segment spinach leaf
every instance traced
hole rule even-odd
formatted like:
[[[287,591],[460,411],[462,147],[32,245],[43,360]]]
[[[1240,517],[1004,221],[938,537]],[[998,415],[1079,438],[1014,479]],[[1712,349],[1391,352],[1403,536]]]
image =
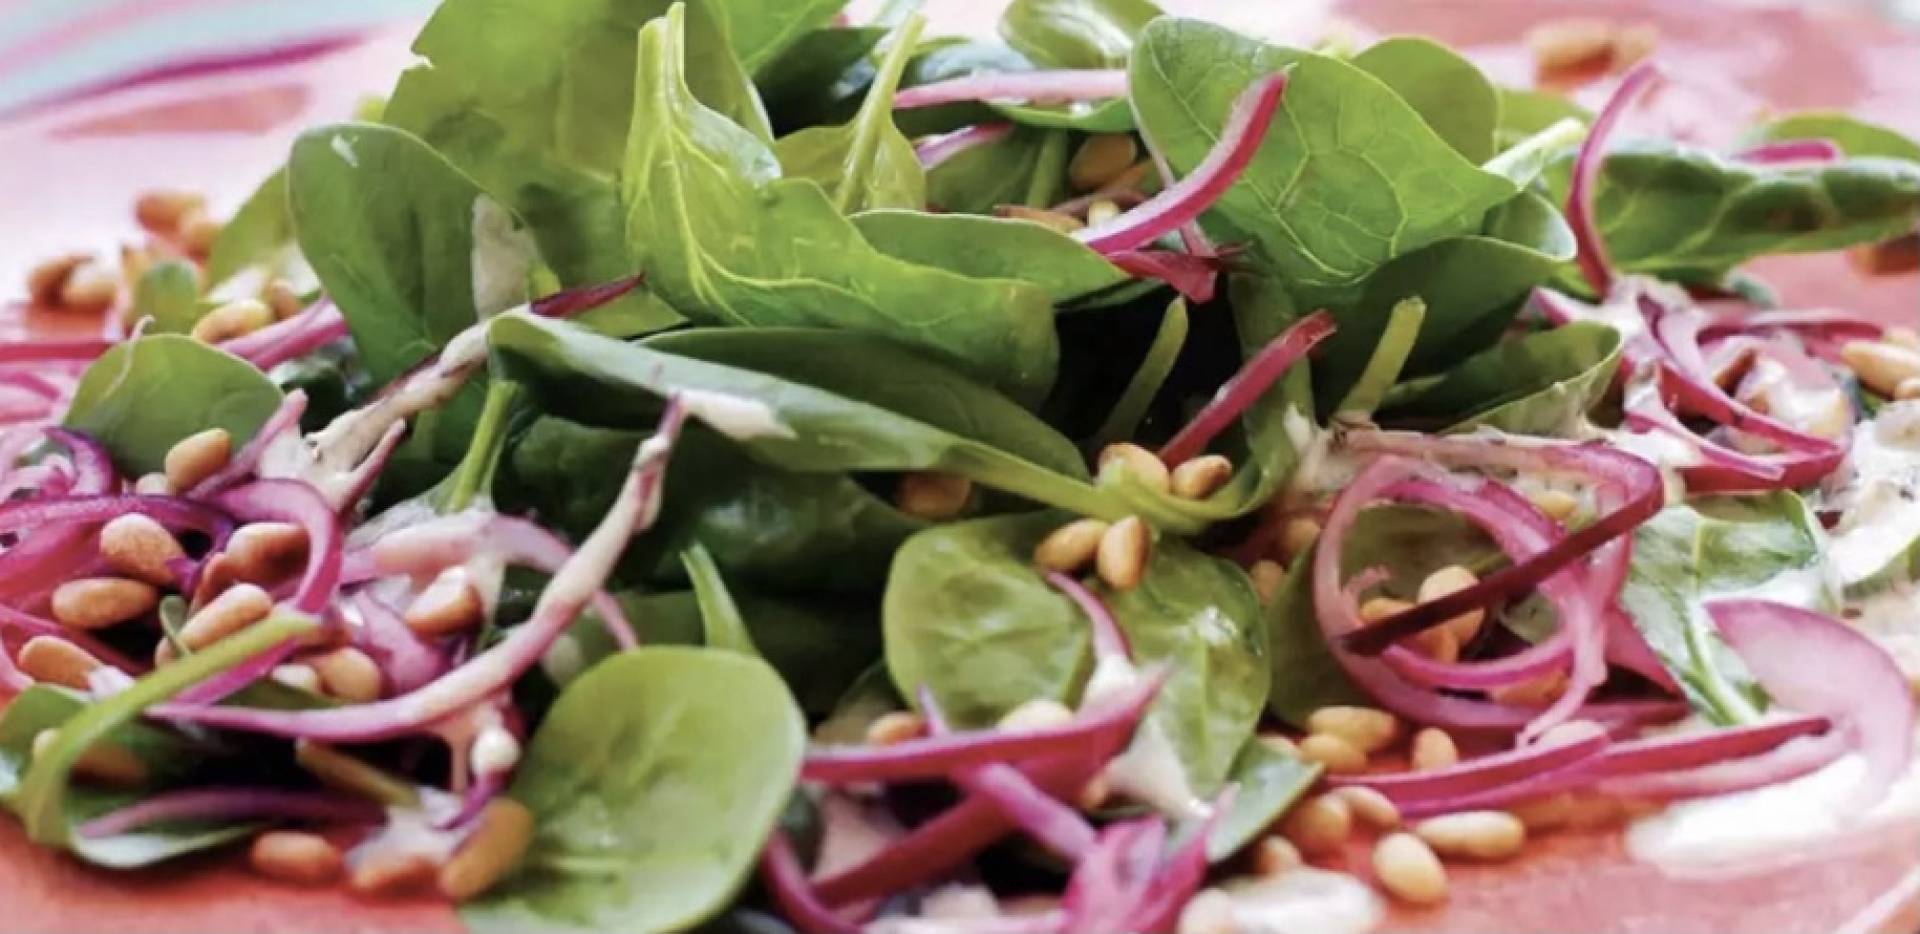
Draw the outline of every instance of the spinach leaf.
[[[1389,397],[1382,419],[1418,429],[1461,431],[1488,425],[1511,433],[1565,436],[1605,394],[1618,367],[1622,346],[1619,331],[1603,323],[1577,322],[1500,344],[1466,360],[1442,376],[1402,386]]]
[[[1208,839],[1208,858],[1215,863],[1226,859],[1257,839],[1276,823],[1304,794],[1321,775],[1322,767],[1299,757],[1277,750],[1256,738],[1246,741],[1233,763],[1225,779],[1237,787],[1231,806],[1215,825]]]
[[[891,47],[853,120],[843,125],[810,127],[778,140],[774,151],[787,177],[812,179],[832,195],[835,207],[845,215],[875,208],[901,208],[918,211],[925,207],[925,175],[913,146],[894,124],[892,115],[894,95],[925,20],[915,15],[893,38]]]
[[[1563,120],[1572,119],[1584,124],[1590,124],[1593,118],[1592,112],[1569,99],[1553,92],[1528,89],[1502,88],[1498,92],[1500,100],[1500,121],[1495,135],[1500,145],[1509,146],[1527,137],[1534,135]]]
[[[666,931],[687,929],[722,911],[743,885],[793,789],[806,741],[805,723],[777,672],[759,659],[730,652],[685,647],[648,647],[610,657],[568,685],[529,744],[509,793],[534,811],[537,830],[518,872],[481,899],[462,905],[462,919],[476,931]]]
[[[724,23],[729,41],[742,66],[751,74],[778,57],[796,42],[827,25],[846,4],[845,0],[722,0],[715,5],[720,18]]]
[[[815,29],[798,37],[776,57],[762,64],[755,73],[755,83],[776,132],[784,133],[804,127],[834,121],[837,107],[843,99],[851,99],[872,77],[873,68],[867,58],[889,31],[884,27],[871,25]]]
[[[957,363],[1029,398],[1042,394],[1052,378],[1058,351],[1047,297],[1034,286],[1010,280],[977,280],[893,259],[873,250],[812,181],[780,178],[773,154],[751,134],[694,100],[683,78],[680,16],[672,14],[642,29],[639,83],[623,190],[628,207],[628,240],[654,288],[680,311],[699,320],[743,326],[806,325],[835,327],[885,336]]]
[[[1351,59],[1351,63],[1382,81],[1420,114],[1432,130],[1468,161],[1482,164],[1495,154],[1495,130],[1500,118],[1499,92],[1476,66],[1446,46],[1422,37],[1395,37],[1380,41]]]
[[[973,278],[1012,279],[1029,282],[1045,290],[1054,304],[1062,304],[1128,282],[1128,274],[1082,243],[1053,228],[1033,221],[955,213],[937,214],[916,210],[886,210],[861,213],[852,219],[862,235],[877,249],[898,259],[944,269]]]
[[[895,686],[909,697],[924,683],[958,725],[985,726],[1018,704],[1037,697],[1073,701],[1091,668],[1088,623],[1075,607],[1047,585],[1030,563],[1033,547],[1064,520],[1059,514],[1043,513],[967,521],[928,529],[911,537],[896,555],[882,607],[887,661]],[[1102,592],[1142,663],[1168,662],[1171,676],[1149,714],[1167,734],[1195,786],[1203,794],[1218,787],[1255,724],[1267,694],[1266,640],[1257,602],[1244,574],[1235,566],[1165,538],[1157,543],[1143,584],[1125,593]]]
[[[997,27],[1002,38],[1024,57],[1045,68],[1070,69],[1097,69],[1125,67],[1136,38],[1150,21],[1163,14],[1151,0],[1014,0],[1003,12]]]
[[[1130,133],[1136,126],[1133,112],[1126,98],[1109,99],[1054,105],[998,103],[990,104],[991,109],[1000,116],[1024,126],[1059,131],[1069,130],[1092,134]]]
[[[1024,203],[1024,194],[1038,170],[1041,153],[1050,134],[1046,131],[1028,127],[1016,127],[1011,134],[993,142],[977,146],[949,157],[927,171],[928,199],[930,206],[944,211],[963,214],[987,214],[1000,204]],[[879,246],[883,251],[898,248],[892,243]]]
[[[703,547],[697,544],[682,552],[682,560],[693,587],[700,613],[705,645],[753,656],[759,655],[746,626],[739,607],[733,598],[711,554]]]
[[[206,280],[210,286],[218,286],[249,267],[262,267],[274,274],[291,273],[296,266],[304,268],[304,262],[296,249],[293,222],[287,200],[286,171],[283,166],[270,174],[221,229],[211,249],[206,266]],[[309,278],[303,274],[291,276],[298,281]]]
[[[149,267],[135,284],[132,310],[135,320],[146,318],[152,320],[148,333],[187,334],[209,306],[203,303],[200,296],[199,273],[190,262],[179,260],[162,260]]]
[[[187,436],[215,427],[227,430],[237,450],[277,410],[283,394],[264,374],[240,358],[183,335],[163,334],[139,338],[110,348],[83,372],[63,424],[85,433],[106,446],[121,470],[133,476],[162,470],[166,451]]]
[[[1893,129],[1834,111],[1809,111],[1787,115],[1755,128],[1746,135],[1744,142],[1751,145],[1782,140],[1820,138],[1834,141],[1849,157],[1880,157],[1920,163],[1920,144]]]
[[[1463,158],[1387,85],[1356,66],[1324,55],[1272,46],[1205,23],[1164,17],[1144,29],[1130,66],[1133,103],[1145,133],[1161,147],[1176,170],[1190,173],[1212,146],[1236,96],[1258,78],[1290,69],[1291,80],[1277,119],[1243,175],[1215,206],[1212,215],[1236,233],[1252,237],[1255,256],[1279,274],[1302,307],[1335,304],[1385,262],[1442,239],[1477,232],[1488,209],[1515,196],[1517,186]]]
[[[1759,691],[1738,659],[1716,636],[1702,606],[1708,599],[1749,594],[1813,609],[1828,609],[1835,603],[1827,578],[1823,548],[1824,536],[1816,517],[1801,499],[1788,491],[1747,496],[1701,498],[1668,507],[1636,531],[1630,575],[1620,601],[1661,660],[1680,682],[1695,709],[1718,724],[1750,721],[1757,715]]]

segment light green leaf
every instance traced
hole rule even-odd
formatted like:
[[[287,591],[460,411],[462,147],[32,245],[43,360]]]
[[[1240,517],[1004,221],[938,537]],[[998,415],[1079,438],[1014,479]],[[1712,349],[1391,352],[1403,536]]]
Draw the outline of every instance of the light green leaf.
[[[283,394],[263,373],[242,359],[184,335],[164,334],[144,337],[112,347],[90,365],[81,377],[63,423],[90,436],[107,447],[117,465],[130,476],[162,470],[166,453],[177,441],[213,427],[227,430],[236,449],[250,439],[279,406]]]
[[[810,127],[780,139],[773,148],[786,177],[811,179],[832,195],[835,207],[844,215],[877,208],[924,209],[926,201],[924,172],[912,145],[893,123],[893,98],[925,20],[915,15],[891,39],[891,47],[853,120],[847,124]]]
[[[1396,37],[1383,40],[1350,59],[1352,64],[1382,81],[1423,117],[1429,127],[1461,155],[1475,163],[1486,162],[1495,152],[1495,132],[1501,108],[1497,90],[1478,68],[1450,48],[1423,37]]]

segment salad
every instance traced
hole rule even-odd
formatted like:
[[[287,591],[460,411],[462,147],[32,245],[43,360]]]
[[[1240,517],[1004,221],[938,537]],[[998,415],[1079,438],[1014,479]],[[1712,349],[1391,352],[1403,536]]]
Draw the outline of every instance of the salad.
[[[1710,799],[1824,781],[1835,828],[1868,827],[1914,808],[1920,616],[1920,334],[1841,309],[1784,307],[1746,264],[1767,255],[1856,249],[1898,267],[1920,223],[1920,144],[1835,112],[1778,116],[1731,149],[1627,136],[1620,124],[1670,77],[1644,38],[1617,42],[1605,106],[1496,85],[1458,53],[1421,38],[1289,48],[1130,0],[1013,0],[995,42],[932,37],[910,2],[855,24],[834,0],[445,0],[414,43],[421,60],[354,122],[311,128],[231,219],[184,191],[143,194],[134,213],[148,237],[112,263],[73,254],[34,269],[28,304],[89,328],[54,339],[17,325],[0,345],[0,775],[0,801],[36,843],[112,872],[230,848],[272,880],[452,901],[473,930],[1168,931],[1370,928],[1384,906],[1445,903],[1449,864],[1507,862],[1562,828],[1609,827]]]

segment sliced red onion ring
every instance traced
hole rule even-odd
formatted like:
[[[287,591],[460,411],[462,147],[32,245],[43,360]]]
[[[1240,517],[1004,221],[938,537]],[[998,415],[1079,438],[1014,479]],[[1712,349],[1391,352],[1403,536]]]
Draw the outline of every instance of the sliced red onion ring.
[[[1808,774],[1834,762],[1847,752],[1849,743],[1844,733],[1834,732],[1793,739],[1768,752],[1754,756],[1674,771],[1654,772],[1603,779],[1595,787],[1600,793],[1621,798],[1661,801],[1724,794],[1774,785]]]
[[[1535,744],[1468,760],[1447,768],[1428,771],[1328,777],[1328,782],[1335,786],[1355,785],[1374,789],[1401,803],[1461,796],[1504,786],[1591,759],[1607,748],[1609,740],[1604,732],[1596,731],[1570,742]]]
[[[187,495],[192,498],[202,499],[230,487],[254,474],[266,450],[285,432],[297,431],[307,406],[307,396],[304,390],[297,389],[285,395],[277,409],[260,427],[252,438],[232,457],[227,465],[192,488]]]
[[[0,364],[25,363],[78,363],[91,362],[119,342],[105,339],[82,338],[59,340],[0,340]]]
[[[1200,227],[1196,219],[1181,225],[1179,231],[1182,243],[1188,253],[1197,256],[1210,258],[1217,255],[1216,248]],[[1164,188],[1174,185],[1177,180],[1170,163],[1150,135],[1142,129],[1141,138]]]
[[[345,316],[329,300],[323,299],[299,313],[254,332],[222,342],[220,348],[247,361],[264,372],[282,363],[305,356],[350,334]]]
[[[187,688],[173,699],[174,703],[193,705],[207,705],[219,703],[268,675],[301,647],[301,640],[290,639],[252,657],[220,674]]]
[[[645,275],[635,275],[605,283],[565,289],[534,300],[530,304],[531,312],[542,317],[557,318],[570,318],[607,304],[635,290],[644,283]]]
[[[1209,444],[1270,389],[1315,346],[1335,332],[1334,318],[1326,311],[1318,311],[1299,320],[1264,347],[1218,390],[1213,398],[1159,452],[1160,459],[1171,468],[1203,453]]]
[[[1074,868],[1061,901],[1066,914],[1064,931],[1157,931],[1165,928],[1134,926],[1134,916],[1138,901],[1157,868],[1166,835],[1166,825],[1156,816],[1118,822],[1102,829],[1096,847]]]
[[[1004,139],[1013,132],[1015,126],[1007,121],[974,125],[918,141],[914,147],[915,154],[924,169],[930,170],[963,152]]]
[[[301,792],[269,787],[236,786],[198,788],[161,792],[138,802],[91,819],[75,828],[79,836],[94,838],[114,836],[158,824],[183,821],[217,821],[286,820],[337,823],[370,823],[382,819],[382,808],[365,798],[328,792]]]
[[[1594,212],[1594,199],[1608,139],[1623,116],[1661,74],[1652,62],[1643,62],[1628,71],[1596,117],[1576,156],[1565,214],[1576,241],[1578,265],[1584,277],[1597,294],[1606,296],[1613,286],[1613,273]]]
[[[761,875],[783,915],[805,934],[859,934],[862,926],[841,917],[819,899],[785,831],[776,827],[761,856]]]
[[[1788,709],[1830,718],[1866,760],[1869,771],[1850,798],[1850,805],[1863,810],[1877,804],[1914,760],[1915,710],[1903,674],[1885,650],[1867,636],[1824,614],[1766,600],[1739,599],[1710,601],[1705,608],[1721,634],[1773,700]]]
[[[1139,248],[1164,233],[1196,219],[1230,188],[1257,153],[1284,95],[1288,77],[1283,73],[1259,79],[1242,92],[1234,103],[1219,138],[1190,175],[1167,187],[1143,204],[1125,212],[1104,223],[1074,232],[1074,237],[1104,255]]]
[[[1128,89],[1127,73],[1120,69],[1098,70],[1063,69],[1025,72],[987,72],[901,89],[894,97],[894,110],[905,110],[960,102],[1023,101],[1037,103],[1059,103],[1126,96]]]
[[[1833,309],[1704,312],[1706,316],[1699,329],[1702,337],[1730,332],[1745,333],[1780,330],[1839,338],[1875,340],[1884,336],[1886,329],[1884,324],[1854,313]]]
[[[1844,159],[1844,152],[1834,140],[1826,138],[1804,138],[1781,140],[1759,144],[1736,152],[1733,156],[1734,161],[1755,165],[1827,164]]]
[[[1128,250],[1110,254],[1105,258],[1136,279],[1154,279],[1165,283],[1190,301],[1202,304],[1210,301],[1215,297],[1220,263],[1215,259],[1166,250]]]
[[[405,625],[401,614],[365,589],[346,597],[345,601],[359,617],[360,625],[353,629],[358,643],[373,657],[382,671],[390,691],[395,694],[405,694],[425,686],[448,671],[454,661],[445,647],[434,645],[422,640]]]
[[[294,609],[311,616],[320,616],[332,600],[339,583],[343,546],[341,526],[333,507],[310,486],[302,482],[289,480],[257,480],[248,484],[223,491],[213,497],[212,503],[243,521],[271,520],[292,523],[306,531],[308,543],[308,565],[291,602]]]
[[[1094,846],[1096,835],[1092,827],[1078,811],[1041,791],[1027,777],[1012,766],[1004,763],[991,763],[957,770],[950,775],[955,784],[967,792],[993,802],[1005,818],[1058,857],[1076,862]],[[923,686],[918,693],[920,708],[927,720],[930,735],[937,738],[950,735],[951,731],[930,690]]]
[[[1125,661],[1132,661],[1132,652],[1126,635],[1106,605],[1072,577],[1058,572],[1050,572],[1045,576],[1048,583],[1069,597],[1088,618],[1091,625],[1093,649],[1096,659],[1115,658]]]
[[[27,532],[65,523],[102,524],[129,512],[143,514],[171,528],[193,530],[216,536],[232,527],[234,518],[217,506],[199,503],[182,497],[150,495],[77,495],[59,499],[14,501],[0,504],[0,532]],[[6,554],[11,554],[35,540],[31,537]]]

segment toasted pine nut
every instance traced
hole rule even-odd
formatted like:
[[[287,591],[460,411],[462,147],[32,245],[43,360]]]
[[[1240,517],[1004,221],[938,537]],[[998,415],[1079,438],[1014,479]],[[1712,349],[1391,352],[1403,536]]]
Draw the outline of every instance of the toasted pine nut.
[[[79,690],[89,690],[88,675],[103,665],[92,655],[67,640],[52,635],[40,635],[29,639],[18,652],[18,665],[21,671],[38,682],[56,684]]]
[[[1159,457],[1146,449],[1131,443],[1121,442],[1106,446],[1100,453],[1097,460],[1098,471],[1103,477],[1109,474],[1124,474],[1151,490],[1164,493],[1171,490],[1171,478],[1169,470]]]
[[[330,788],[359,795],[380,803],[390,805],[412,805],[418,802],[418,793],[411,785],[356,757],[324,744],[301,738],[294,743],[295,762]]]
[[[134,491],[141,495],[169,495],[173,492],[164,474],[156,472],[142,475],[135,480]]]
[[[1283,836],[1272,834],[1263,837],[1253,845],[1251,867],[1255,875],[1263,877],[1272,877],[1302,866],[1304,859],[1299,848]]]
[[[1578,498],[1564,491],[1549,489],[1540,491],[1530,497],[1532,503],[1551,519],[1563,522],[1572,517],[1579,507]]]
[[[1107,523],[1097,519],[1080,519],[1069,523],[1046,536],[1035,549],[1034,558],[1035,564],[1044,569],[1064,573],[1074,573],[1094,560],[1100,542],[1111,526]]]
[[[1076,794],[1075,804],[1078,809],[1084,812],[1096,812],[1107,804],[1112,794],[1111,786],[1103,772],[1092,777]]]
[[[1847,255],[1854,268],[1868,276],[1889,275],[1910,272],[1920,268],[1920,233],[1915,233],[1874,244],[1865,244],[1847,249]],[[1885,339],[1893,340],[1892,328]],[[1920,343],[1906,345],[1920,349]],[[1900,328],[1905,331],[1912,332],[1911,328]]]
[[[134,209],[136,219],[141,226],[152,233],[163,236],[170,236],[177,232],[183,219],[192,212],[203,212],[206,204],[204,197],[194,192],[164,189],[142,192],[136,200]]]
[[[1895,396],[1901,383],[1920,376],[1920,351],[1883,341],[1850,341],[1842,346],[1841,355],[1844,362],[1869,389],[1883,396]]]
[[[1920,329],[1906,326],[1896,326],[1887,328],[1884,332],[1882,339],[1887,342],[1903,348],[1920,351]]]
[[[447,863],[440,870],[438,880],[442,894],[456,900],[465,900],[483,892],[504,876],[521,858],[533,836],[535,820],[529,808],[511,798],[500,796],[489,802],[478,820],[478,824]]]
[[[352,867],[349,873],[348,886],[353,892],[369,895],[391,895],[416,890],[434,882],[439,872],[439,867],[429,855],[417,852],[371,854]]]
[[[1413,637],[1413,644],[1425,654],[1434,659],[1443,663],[1451,663],[1458,660],[1460,652],[1460,641],[1452,629],[1443,625],[1423,631]]]
[[[366,703],[377,699],[381,696],[382,676],[379,667],[363,650],[347,646],[307,659],[307,663],[319,674],[325,693],[353,703]]]
[[[1295,845],[1301,853],[1310,858],[1333,855],[1343,848],[1352,831],[1352,816],[1350,807],[1343,799],[1323,794],[1306,799],[1293,807],[1282,820],[1279,827],[1280,834]]]
[[[1064,726],[1074,719],[1074,712],[1058,701],[1048,698],[1034,698],[1017,706],[1001,717],[997,724],[997,729],[1014,732],[1049,729]]]
[[[1417,836],[1402,831],[1384,836],[1375,846],[1371,860],[1374,871],[1383,888],[1395,897],[1417,905],[1432,905],[1445,901],[1447,894],[1447,878],[1445,870],[1431,848]]]
[[[1398,827],[1401,821],[1401,814],[1396,804],[1384,794],[1375,789],[1363,786],[1351,785],[1338,788],[1331,792],[1346,801],[1352,814],[1363,824],[1375,830],[1385,831]]]
[[[290,663],[276,666],[270,673],[271,680],[287,686],[312,693],[322,693],[322,683],[318,673],[309,665],[302,663]]]
[[[123,244],[120,248],[120,272],[122,280],[129,289],[136,288],[139,282],[153,265],[153,256],[148,250],[129,244]]]
[[[276,278],[269,281],[262,289],[261,299],[269,308],[277,320],[285,320],[301,313],[306,307],[300,295],[287,280]]]
[[[1282,557],[1290,561],[1311,548],[1321,531],[1320,523],[1310,518],[1296,517],[1287,521],[1282,531],[1281,544]]]
[[[1072,233],[1084,227],[1083,221],[1063,213],[1019,205],[1005,204],[994,207],[994,214],[1000,217],[1024,220],[1041,224],[1063,233]]]
[[[99,550],[104,561],[117,573],[157,586],[170,586],[176,583],[176,575],[168,563],[185,557],[183,549],[173,535],[162,525],[148,516],[138,513],[127,513],[107,523],[101,530],[99,537]]]
[[[1357,773],[1365,769],[1368,757],[1365,752],[1345,739],[1331,734],[1314,733],[1303,738],[1298,744],[1302,758],[1321,764],[1327,773],[1337,775]]]
[[[198,612],[240,581],[232,563],[225,554],[213,554],[201,567],[189,605],[192,612]]]
[[[184,493],[226,466],[231,456],[231,436],[224,428],[210,428],[184,438],[169,449],[164,458],[164,471],[168,484],[174,493]]]
[[[1414,737],[1411,752],[1411,764],[1414,771],[1430,771],[1452,767],[1459,763],[1459,753],[1453,738],[1442,729],[1430,727],[1421,729]]]
[[[1367,600],[1359,607],[1362,624],[1373,624],[1396,615],[1412,608],[1413,604],[1407,601],[1389,597],[1375,597]]]
[[[1091,227],[1096,227],[1109,221],[1121,214],[1121,209],[1115,201],[1104,198],[1092,201],[1088,206],[1086,213],[1086,226]]]
[[[1442,815],[1420,821],[1414,828],[1415,834],[1436,852],[1448,857],[1493,861],[1511,858],[1519,853],[1526,840],[1526,826],[1514,815],[1502,811],[1482,810]]]
[[[1279,595],[1287,580],[1287,571],[1281,564],[1269,559],[1262,559],[1255,562],[1248,570],[1250,580],[1259,599],[1264,604],[1270,604]]]
[[[332,882],[341,876],[344,866],[342,854],[333,844],[317,834],[293,831],[276,830],[262,833],[255,838],[249,850],[249,865],[256,872],[273,880],[303,885],[318,885]]]
[[[909,711],[891,711],[878,717],[868,725],[865,738],[868,745],[884,746],[902,743],[919,737],[924,734],[926,727],[925,719],[919,714]]]
[[[1623,821],[1627,815],[1626,807],[1622,801],[1612,796],[1599,794],[1575,794],[1569,796],[1566,817],[1567,826],[1576,829],[1587,830],[1611,827]]]
[[[298,525],[281,522],[253,522],[236,529],[228,539],[223,552],[237,578],[251,583],[271,584],[296,574],[304,569],[308,558],[308,540],[306,531]]]
[[[480,623],[484,615],[483,601],[466,568],[461,565],[445,569],[406,608],[403,619],[408,628],[420,636],[431,638],[443,637],[468,629]]]
[[[1089,192],[1098,190],[1128,170],[1139,157],[1138,145],[1131,134],[1099,134],[1088,137],[1075,152],[1068,165],[1068,181],[1076,191]]]
[[[180,247],[191,256],[198,258],[204,258],[209,255],[214,244],[220,235],[223,225],[203,211],[190,211],[183,215],[179,223],[176,239]]]
[[[1282,733],[1263,732],[1256,735],[1256,740],[1272,751],[1297,758],[1301,754],[1296,742]]]
[[[151,611],[158,602],[159,594],[154,587],[138,581],[112,577],[76,579],[56,587],[51,599],[52,611],[57,620],[69,628],[88,630],[100,629],[126,621]]]
[[[1901,382],[1896,388],[1894,398],[1898,401],[1909,401],[1920,398],[1920,377],[1915,377]]]
[[[43,260],[32,267],[27,274],[27,289],[33,305],[44,308],[57,307],[61,302],[61,294],[69,278],[78,267],[91,259],[87,253],[68,253]]]
[[[1173,495],[1184,499],[1203,500],[1221,488],[1232,478],[1234,469],[1231,460],[1224,456],[1216,454],[1207,454],[1186,461],[1171,471],[1169,485]]]
[[[60,293],[60,305],[63,309],[83,314],[96,314],[110,308],[118,297],[121,281],[117,270],[97,260],[89,260],[74,268],[63,283]]]
[[[1628,68],[1650,55],[1658,44],[1659,30],[1650,24],[1642,23],[1622,28],[1615,33],[1613,44],[1611,70],[1617,72]]]
[[[243,298],[213,309],[200,318],[190,330],[190,336],[205,343],[214,344],[258,331],[275,320],[273,311],[263,302],[257,299]]]
[[[180,628],[178,639],[188,650],[198,651],[264,619],[273,611],[274,603],[271,596],[257,585],[242,583],[228,588],[190,616]],[[162,641],[155,656],[162,664],[174,659],[172,643]]]
[[[1442,568],[1427,576],[1419,588],[1418,599],[1422,603],[1434,600],[1478,584],[1479,578],[1467,568],[1456,565]],[[1484,609],[1476,609],[1455,617],[1441,624],[1452,632],[1457,642],[1466,643],[1478,634],[1486,616]]]
[[[1510,808],[1510,812],[1532,833],[1546,832],[1565,826],[1571,822],[1575,803],[1572,794],[1563,792],[1520,802]]]
[[[900,510],[908,515],[931,521],[943,521],[955,518],[965,510],[972,493],[972,482],[962,475],[939,471],[921,471],[904,474],[900,479],[895,491],[895,503]]]
[[[1399,721],[1393,714],[1369,707],[1336,705],[1319,708],[1310,714],[1306,726],[1311,733],[1327,734],[1341,738],[1363,753],[1370,755],[1384,749],[1393,742],[1399,731]]]
[[[1175,928],[1176,934],[1237,934],[1241,929],[1236,918],[1232,896],[1222,889],[1209,887],[1194,894],[1181,909]]]
[[[1113,525],[1099,540],[1095,562],[1098,575],[1105,584],[1117,591],[1130,590],[1139,585],[1145,575],[1152,548],[1151,534],[1145,522],[1137,516],[1128,516]]]
[[[1505,687],[1492,689],[1487,694],[1498,703],[1537,707],[1547,707],[1563,693],[1567,685],[1567,677],[1564,671],[1554,671],[1521,683]]]
[[[148,780],[148,770],[143,760],[123,746],[104,740],[95,743],[83,751],[72,766],[73,776],[90,783],[115,788],[130,788],[142,786]],[[38,731],[31,744],[31,756],[36,757],[44,756],[59,734],[55,727]]]

